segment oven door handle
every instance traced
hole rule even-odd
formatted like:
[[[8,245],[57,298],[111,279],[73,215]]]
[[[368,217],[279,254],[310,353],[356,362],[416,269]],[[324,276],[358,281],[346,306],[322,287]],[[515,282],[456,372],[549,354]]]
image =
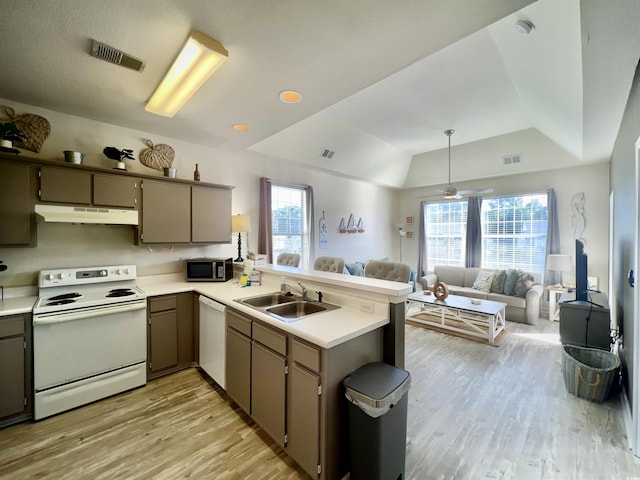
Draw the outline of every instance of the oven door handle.
[[[33,320],[33,325],[42,325],[72,321],[93,317],[120,313],[137,310],[146,309],[146,302],[140,302],[120,306],[98,307],[75,312],[57,313],[42,316],[34,315]]]

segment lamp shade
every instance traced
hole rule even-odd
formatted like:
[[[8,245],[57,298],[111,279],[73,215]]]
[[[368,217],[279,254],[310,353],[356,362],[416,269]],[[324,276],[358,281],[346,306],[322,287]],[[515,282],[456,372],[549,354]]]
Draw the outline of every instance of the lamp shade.
[[[243,233],[251,231],[250,224],[250,217],[247,215],[236,215],[231,217],[231,223],[232,233]]]
[[[573,263],[570,255],[550,254],[547,258],[547,270],[557,271],[562,272],[569,272],[573,271]]]

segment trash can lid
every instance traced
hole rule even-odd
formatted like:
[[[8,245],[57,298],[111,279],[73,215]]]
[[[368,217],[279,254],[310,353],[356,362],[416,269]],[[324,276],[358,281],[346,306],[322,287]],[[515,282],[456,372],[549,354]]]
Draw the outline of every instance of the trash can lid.
[[[347,376],[343,382],[349,396],[373,407],[379,408],[394,404],[409,390],[410,384],[410,373],[404,370],[382,362],[378,362],[364,365]]]

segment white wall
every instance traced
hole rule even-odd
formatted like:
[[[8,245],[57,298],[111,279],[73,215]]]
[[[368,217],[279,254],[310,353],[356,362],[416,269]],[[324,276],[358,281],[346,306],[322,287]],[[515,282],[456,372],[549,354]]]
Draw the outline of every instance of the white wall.
[[[557,198],[560,235],[561,253],[570,254],[575,261],[575,247],[573,236],[571,197],[576,193],[585,192],[585,210],[586,226],[583,236],[586,240],[585,250],[588,254],[588,270],[590,275],[599,277],[601,291],[608,293],[608,241],[609,219],[609,163],[600,163],[571,168],[567,168],[535,173],[526,173],[467,182],[455,183],[459,190],[467,189],[494,188],[493,196],[507,195],[516,193],[543,192],[550,188],[555,190]],[[403,239],[403,259],[412,265],[417,265],[418,249],[418,218],[421,198],[415,198],[427,195],[431,195],[441,187],[425,187],[405,190],[400,194],[399,205],[400,217],[415,216],[414,226],[407,226],[406,229],[414,232],[414,239]]]
[[[0,104],[13,107],[17,113],[32,113],[44,116],[51,123],[51,133],[39,154],[23,150],[23,156],[63,161],[63,150],[84,151],[86,165],[110,169],[116,164],[104,156],[101,150],[106,146],[134,149],[135,159],[146,146],[142,139],[149,138],[156,144],[167,143],[174,148],[176,155],[174,163],[178,178],[192,179],[195,163],[199,164],[201,181],[235,186],[232,195],[232,212],[251,215],[252,229],[248,241],[250,251],[257,248],[259,177],[265,176],[278,181],[310,185],[314,188],[316,225],[323,212],[329,223],[329,249],[319,249],[316,242],[316,255],[339,255],[350,261],[393,255],[392,225],[397,221],[397,194],[395,190],[304,168],[254,152],[244,151],[235,152],[212,148],[111,125],[19,103],[0,99]],[[38,224],[38,246],[34,248],[0,248],[0,258],[9,268],[0,274],[0,284],[7,286],[36,285],[38,270],[69,266],[93,266],[109,264],[137,264],[139,275],[180,272],[184,269],[181,259],[199,256],[237,256],[237,235],[232,236],[229,244],[202,247],[166,246],[134,246],[132,227],[115,226],[53,224]],[[336,229],[341,218],[348,218],[350,213],[363,218],[367,228],[363,234],[337,234]],[[125,163],[130,172],[162,176],[161,172],[148,168],[136,160]],[[242,253],[246,258],[247,242],[243,235]]]

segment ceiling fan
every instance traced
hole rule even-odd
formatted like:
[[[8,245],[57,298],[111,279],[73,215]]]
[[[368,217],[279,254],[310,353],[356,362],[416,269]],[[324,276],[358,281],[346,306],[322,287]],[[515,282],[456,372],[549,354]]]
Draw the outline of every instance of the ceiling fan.
[[[444,189],[437,195],[431,195],[416,197],[414,198],[440,197],[445,200],[460,199],[465,195],[470,195],[492,193],[494,189],[490,188],[485,189],[463,190],[458,191],[456,187],[451,182],[451,137],[456,131],[452,129],[448,129],[443,132],[448,136],[448,182]]]

